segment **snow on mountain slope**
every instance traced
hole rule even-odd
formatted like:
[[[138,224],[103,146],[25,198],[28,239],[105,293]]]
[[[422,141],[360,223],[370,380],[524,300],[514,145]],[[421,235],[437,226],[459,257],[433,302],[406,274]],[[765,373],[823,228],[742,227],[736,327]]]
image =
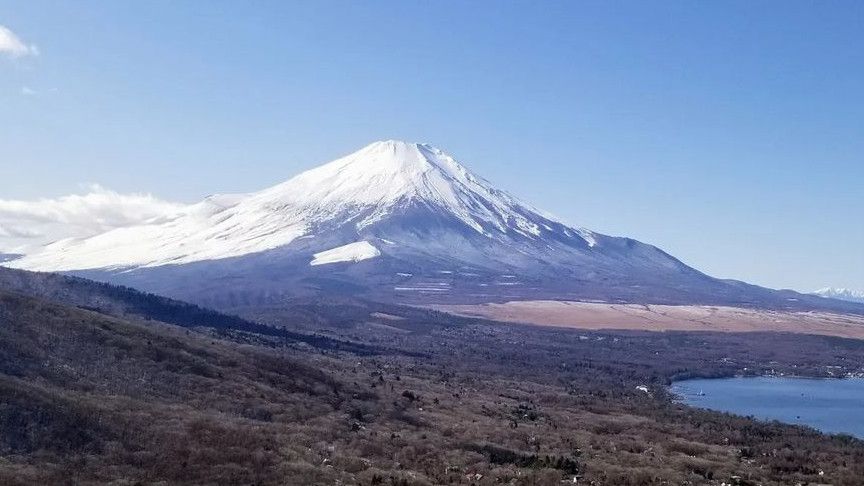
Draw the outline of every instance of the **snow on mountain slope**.
[[[188,207],[166,222],[118,229],[91,238],[61,240],[9,265],[34,270],[64,271],[88,269],[125,269],[179,264],[236,257],[270,250],[287,245],[301,237],[313,237],[329,229],[349,224],[358,232],[413,204],[422,204],[457,220],[480,235],[493,238],[511,233],[527,238],[541,238],[544,233],[557,232],[559,237],[582,239],[588,246],[596,243],[598,236],[588,230],[567,228],[523,204],[474,175],[441,150],[428,145],[386,141],[374,143],[352,154],[301,174],[284,183],[249,195],[215,196]]]
[[[8,266],[47,271],[64,271],[95,268],[122,269],[186,263],[209,259],[218,259],[266,250],[286,243],[303,234],[302,228],[286,226],[276,227],[272,224],[255,224],[265,216],[262,209],[241,206],[247,195],[219,195],[209,197],[202,202],[188,206],[165,221],[116,229],[90,238],[80,239],[70,238],[47,245],[43,250],[13,262]]]
[[[813,294],[822,297],[860,303],[864,303],[864,291],[860,291],[844,288],[835,288],[827,287],[829,288],[824,288],[814,291]]]
[[[376,247],[365,241],[360,241],[314,254],[313,259],[310,263],[311,266],[323,265],[341,262],[356,262],[373,258],[380,256],[380,252]]]

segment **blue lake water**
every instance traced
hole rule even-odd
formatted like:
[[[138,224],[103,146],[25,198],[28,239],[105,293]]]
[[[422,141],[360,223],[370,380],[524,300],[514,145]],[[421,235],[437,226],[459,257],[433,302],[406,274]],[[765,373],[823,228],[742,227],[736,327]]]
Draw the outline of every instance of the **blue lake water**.
[[[752,378],[703,379],[687,380],[673,383],[671,390],[685,403],[692,406],[754,417],[763,420],[776,420],[788,423],[806,425],[828,433],[844,433],[864,439],[864,379],[815,379],[793,378],[756,377]]]

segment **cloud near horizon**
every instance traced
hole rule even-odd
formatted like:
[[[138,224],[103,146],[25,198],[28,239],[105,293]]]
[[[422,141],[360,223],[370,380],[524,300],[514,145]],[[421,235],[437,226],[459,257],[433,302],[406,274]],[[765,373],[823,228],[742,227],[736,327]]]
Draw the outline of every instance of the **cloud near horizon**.
[[[168,217],[176,213],[187,205],[165,201],[148,194],[122,194],[94,184],[87,187],[87,193],[29,201],[0,199],[0,253],[25,253],[57,240],[73,237],[88,237],[110,230],[139,224]]]
[[[39,54],[39,51],[36,45],[27,45],[10,29],[6,26],[0,25],[0,54],[4,54],[14,58],[29,56],[35,56]]]

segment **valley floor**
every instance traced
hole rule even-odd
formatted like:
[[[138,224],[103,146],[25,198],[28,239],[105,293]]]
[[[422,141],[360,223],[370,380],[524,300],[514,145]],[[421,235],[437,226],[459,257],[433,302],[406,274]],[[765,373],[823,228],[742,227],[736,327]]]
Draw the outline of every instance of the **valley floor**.
[[[656,331],[705,331],[738,332],[771,331],[821,335],[864,339],[864,316],[813,311],[809,312],[790,312],[718,306],[617,304],[586,302],[534,300],[499,303],[454,305],[433,305],[432,308],[461,316],[481,318],[507,322],[580,329],[618,329]]]

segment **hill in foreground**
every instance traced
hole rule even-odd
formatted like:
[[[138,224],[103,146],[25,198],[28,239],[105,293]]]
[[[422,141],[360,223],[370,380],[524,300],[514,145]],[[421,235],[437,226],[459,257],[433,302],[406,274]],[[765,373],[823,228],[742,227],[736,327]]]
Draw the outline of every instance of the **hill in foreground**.
[[[818,337],[781,335],[596,333],[512,326],[473,320],[435,322],[428,314],[424,326],[413,325],[411,315],[385,314],[375,307],[321,316],[321,329],[331,333],[330,339],[367,343],[362,350],[321,348],[283,336],[208,327],[206,318],[193,327],[181,327],[133,313],[80,308],[64,299],[78,300],[88,283],[80,280],[64,292],[65,278],[57,281],[51,298],[22,291],[22,280],[41,288],[44,276],[19,273],[17,288],[0,287],[0,484],[337,484],[555,484],[578,477],[585,484],[711,484],[736,479],[742,484],[783,484],[829,480],[836,484],[855,484],[864,472],[864,444],[847,437],[828,437],[808,429],[695,410],[671,403],[664,387],[674,377],[791,370],[820,376],[864,370],[864,345],[857,341]],[[289,319],[274,323],[288,328]]]

